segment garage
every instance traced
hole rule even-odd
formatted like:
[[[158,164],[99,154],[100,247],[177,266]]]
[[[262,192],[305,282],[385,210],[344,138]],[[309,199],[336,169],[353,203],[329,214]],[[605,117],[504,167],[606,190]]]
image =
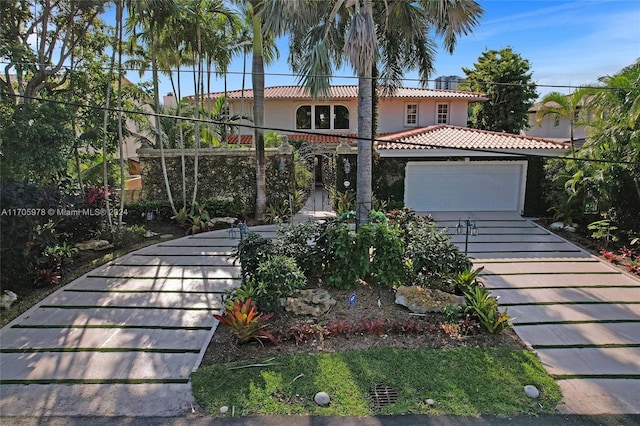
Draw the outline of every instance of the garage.
[[[405,192],[404,196],[405,206],[418,211],[523,211],[526,185],[527,161],[409,161],[406,166],[405,175]]]

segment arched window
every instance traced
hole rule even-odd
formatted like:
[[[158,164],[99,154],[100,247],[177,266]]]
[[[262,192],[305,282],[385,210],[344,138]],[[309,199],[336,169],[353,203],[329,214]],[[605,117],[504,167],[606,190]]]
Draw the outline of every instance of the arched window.
[[[344,106],[340,105],[334,105],[334,129],[349,129],[349,113],[348,109]]]
[[[298,108],[296,112],[296,129],[311,129],[311,105],[303,105]]]
[[[349,111],[346,106],[338,105],[303,105],[297,108],[295,117],[296,125],[296,129],[331,130],[344,130],[350,128],[349,115]]]

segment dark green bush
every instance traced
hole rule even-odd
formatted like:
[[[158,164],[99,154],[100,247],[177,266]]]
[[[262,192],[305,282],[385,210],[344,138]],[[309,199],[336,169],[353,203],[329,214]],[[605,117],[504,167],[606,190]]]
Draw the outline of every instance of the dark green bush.
[[[372,234],[373,242],[373,252],[371,258],[371,264],[369,270],[377,285],[384,287],[392,287],[395,285],[400,284],[406,273],[404,257],[405,249],[401,231],[398,227],[389,227],[383,224],[373,226]]]
[[[450,240],[447,234],[437,229],[435,223],[425,222],[416,222],[408,226],[408,239],[405,254],[409,267],[408,281],[419,285],[442,289],[449,292],[453,292],[455,284],[453,276],[471,267],[471,262]]]
[[[357,285],[358,280],[366,276],[369,264],[369,249],[371,245],[371,235],[366,229],[356,235],[352,234],[348,225],[337,222],[329,222],[318,239],[318,243],[322,250],[326,286],[341,289],[350,289]]]
[[[251,282],[255,290],[254,300],[261,310],[266,311],[273,311],[279,308],[279,299],[287,296],[291,296],[296,290],[303,288],[306,284],[306,278],[298,266],[293,258],[280,255],[275,255],[261,262],[252,277]]]
[[[257,271],[260,264],[268,260],[271,255],[275,254],[274,245],[272,241],[256,233],[250,232],[242,239],[233,255],[235,259],[240,261],[245,278],[250,279]]]
[[[109,241],[117,249],[130,246],[143,240],[146,232],[145,228],[139,225],[122,225],[118,226],[115,226],[109,230],[105,228],[100,230],[95,233],[96,238]]]
[[[322,273],[323,253],[317,242],[325,226],[322,223],[314,221],[306,221],[291,227],[287,226],[281,227],[278,232],[279,237],[276,243],[278,253],[294,258],[297,264],[307,277],[318,276]]]

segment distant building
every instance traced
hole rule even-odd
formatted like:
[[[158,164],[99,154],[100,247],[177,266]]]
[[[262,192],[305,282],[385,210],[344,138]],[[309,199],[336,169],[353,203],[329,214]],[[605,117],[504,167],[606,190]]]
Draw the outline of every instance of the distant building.
[[[435,89],[440,90],[457,90],[458,84],[464,80],[461,76],[440,76],[435,79]]]

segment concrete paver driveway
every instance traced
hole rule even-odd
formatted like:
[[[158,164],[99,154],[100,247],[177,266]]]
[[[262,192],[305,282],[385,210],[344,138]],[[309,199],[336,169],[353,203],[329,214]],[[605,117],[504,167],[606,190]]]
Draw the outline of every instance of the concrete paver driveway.
[[[555,378],[562,389],[564,397],[560,410],[565,413],[588,414],[640,413],[640,280],[620,271],[590,255],[567,241],[515,213],[491,212],[433,213],[439,225],[448,228],[454,242],[464,251],[465,235],[454,235],[458,219],[475,219],[480,235],[468,237],[468,252],[476,267],[485,266],[481,278],[513,318],[516,333],[535,351],[549,373]]]

